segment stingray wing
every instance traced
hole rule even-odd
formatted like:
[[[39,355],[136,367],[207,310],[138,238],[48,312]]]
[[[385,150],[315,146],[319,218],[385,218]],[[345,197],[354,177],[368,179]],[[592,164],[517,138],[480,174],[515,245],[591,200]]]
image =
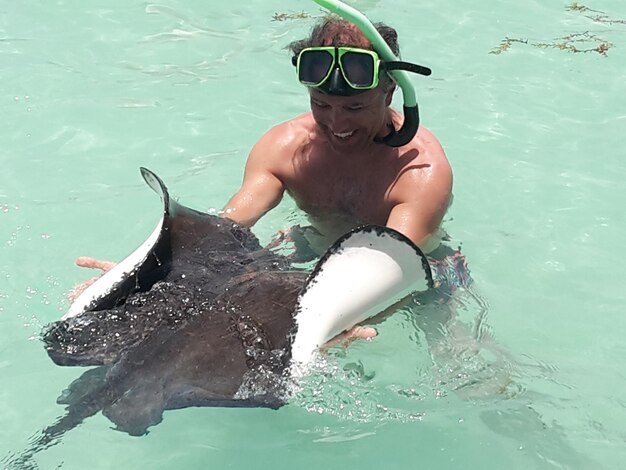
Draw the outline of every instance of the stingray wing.
[[[233,275],[239,274],[254,257],[254,251],[261,249],[258,239],[248,230],[227,219],[199,212],[184,206],[171,199],[167,187],[157,175],[142,167],[141,173],[145,181],[163,200],[163,214],[158,224],[146,241],[130,255],[101,277],[77,298],[61,321],[50,324],[44,334],[43,339],[50,357],[59,365],[95,365],[115,362],[123,352],[141,341],[163,324],[179,321],[182,316],[194,314],[193,307],[214,297],[222,284]],[[185,288],[190,278],[196,278],[196,284],[201,283],[201,290]],[[179,306],[174,309],[164,310],[162,305]],[[160,281],[168,281],[153,288]]]
[[[159,278],[163,278],[165,274],[165,265],[170,257],[171,250],[170,246],[169,231],[171,224],[171,213],[169,192],[163,182],[153,173],[142,167],[141,174],[148,185],[161,196],[163,203],[163,215],[150,235],[136,250],[106,273],[84,291],[72,304],[69,310],[64,316],[64,320],[88,311],[108,309],[120,304],[134,291],[149,289]]]
[[[395,230],[383,226],[367,225],[356,229],[340,238],[319,261],[304,287],[296,309],[296,330],[291,352],[294,363],[306,364],[319,347],[341,332],[381,312],[411,293],[427,290],[433,286],[432,274],[425,255],[411,240]]]
[[[165,278],[171,268],[172,261],[177,259],[181,254],[198,248],[198,242],[205,242],[211,251],[250,251],[261,249],[258,239],[247,229],[236,224],[230,220],[200,212],[186,207],[171,199],[168,189],[163,182],[156,174],[145,168],[140,168],[144,180],[163,200],[163,214],[150,236],[136,250],[106,273],[84,291],[73,303],[63,319],[69,318],[87,311],[110,309],[124,302],[130,293],[146,291],[156,282]]]

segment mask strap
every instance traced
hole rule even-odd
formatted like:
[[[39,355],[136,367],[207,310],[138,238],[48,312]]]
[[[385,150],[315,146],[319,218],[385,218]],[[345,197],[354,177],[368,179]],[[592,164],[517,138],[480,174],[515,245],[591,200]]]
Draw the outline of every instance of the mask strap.
[[[411,63],[402,61],[381,61],[381,67],[386,71],[398,70],[402,70],[418,74],[425,76],[429,76],[432,74],[432,70],[430,68],[416,64]]]

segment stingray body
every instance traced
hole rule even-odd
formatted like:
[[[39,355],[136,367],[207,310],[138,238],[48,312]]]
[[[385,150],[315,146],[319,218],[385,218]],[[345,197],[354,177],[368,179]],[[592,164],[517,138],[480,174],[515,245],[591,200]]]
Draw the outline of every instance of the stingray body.
[[[42,338],[51,360],[60,365],[94,366],[71,384],[58,401],[66,406],[66,414],[35,439],[30,453],[22,455],[21,462],[38,450],[54,443],[59,436],[101,410],[120,430],[138,436],[162,420],[163,410],[195,406],[248,406],[281,407],[288,398],[287,387],[293,378],[299,376],[316,349],[338,333],[376,313],[410,291],[432,288],[432,277],[424,255],[405,237],[384,227],[370,226],[358,229],[338,240],[319,261],[312,273],[292,269],[286,258],[262,247],[250,231],[226,219],[192,210],[170,199],[167,188],[154,173],[142,168],[142,177],[164,202],[163,217],[146,242],[82,293],[62,319],[48,326]]]
[[[49,356],[59,365],[104,366],[87,372],[72,384],[60,401],[68,406],[69,422],[79,422],[83,418],[100,410],[122,430],[132,434],[143,434],[148,427],[160,421],[163,410],[191,406],[280,406],[284,401],[283,381],[275,380],[285,370],[289,357],[290,334],[294,328],[293,314],[298,296],[307,279],[307,272],[292,270],[286,258],[261,247],[256,237],[248,230],[226,219],[192,210],[172,200],[163,182],[148,170],[142,169],[143,178],[164,200],[164,214],[155,231],[159,235],[129,263],[121,262],[117,272],[107,273],[76,300],[81,310],[71,310],[61,321],[51,324],[42,336]],[[242,385],[251,377],[273,379],[256,393],[241,392]]]

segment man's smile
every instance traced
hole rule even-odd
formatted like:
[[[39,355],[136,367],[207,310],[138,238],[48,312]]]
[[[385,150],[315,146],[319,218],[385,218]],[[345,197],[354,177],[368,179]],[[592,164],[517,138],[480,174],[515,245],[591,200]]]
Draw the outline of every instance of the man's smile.
[[[333,132],[331,131],[334,136],[338,138],[343,140],[348,138],[353,135],[355,131],[345,132],[339,133]]]

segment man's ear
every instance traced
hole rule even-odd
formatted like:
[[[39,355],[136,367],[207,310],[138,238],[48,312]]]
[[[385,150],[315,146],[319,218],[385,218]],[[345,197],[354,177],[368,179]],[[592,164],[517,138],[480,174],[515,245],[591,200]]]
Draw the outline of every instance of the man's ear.
[[[395,84],[387,93],[385,99],[386,106],[388,107],[391,105],[394,92],[395,92]]]

